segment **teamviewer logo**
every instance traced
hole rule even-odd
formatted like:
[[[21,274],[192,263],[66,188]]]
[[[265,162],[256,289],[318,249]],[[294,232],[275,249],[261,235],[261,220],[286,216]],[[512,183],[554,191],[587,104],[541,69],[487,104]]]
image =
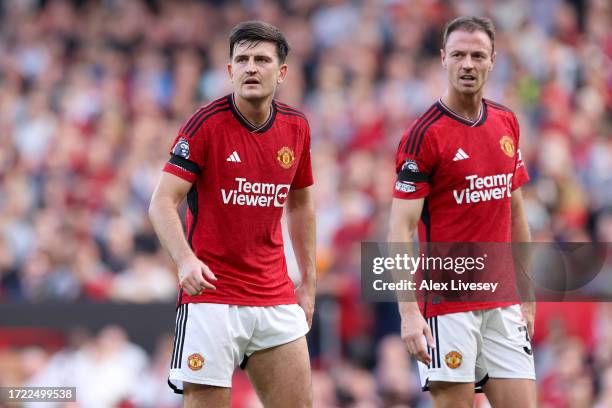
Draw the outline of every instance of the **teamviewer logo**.
[[[290,187],[290,185],[286,184],[279,184],[277,186],[274,201],[274,206],[277,207],[283,207],[286,201]]]
[[[290,184],[282,184],[255,182],[251,182],[244,178],[237,177],[235,180],[237,184],[237,188],[228,189],[222,188],[221,193],[222,202],[226,205],[250,206],[259,207],[283,207],[286,201],[290,188]]]

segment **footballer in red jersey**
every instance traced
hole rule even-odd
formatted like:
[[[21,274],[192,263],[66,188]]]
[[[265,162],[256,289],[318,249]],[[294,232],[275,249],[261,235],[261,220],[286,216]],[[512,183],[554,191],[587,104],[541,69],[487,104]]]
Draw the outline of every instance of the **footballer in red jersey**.
[[[483,88],[495,61],[493,24],[490,20],[476,17],[459,17],[446,25],[440,61],[448,73],[448,91],[413,123],[400,142],[396,159],[397,179],[394,186],[389,242],[410,242],[416,230],[421,244],[457,242],[488,243],[528,242],[530,238],[519,187],[529,180],[519,149],[519,126],[515,115],[504,106],[483,98]],[[405,301],[399,302],[402,337],[410,353],[418,359],[423,390],[430,390],[436,407],[473,406],[474,391],[484,391],[494,407],[536,407],[535,374],[530,338],[533,333],[534,304],[511,301],[472,301],[454,302],[442,300],[435,296],[425,296],[423,303]]]
[[[168,384],[177,392],[184,392],[185,403],[229,408],[231,379],[237,365],[246,370],[264,406],[311,406],[310,364],[305,338],[311,323],[314,306],[315,275],[314,262],[314,208],[309,187],[313,184],[310,151],[310,131],[306,116],[294,108],[273,99],[276,86],[283,81],[287,72],[285,61],[289,48],[283,34],[275,27],[262,22],[252,21],[237,25],[230,35],[230,61],[227,69],[235,91],[200,108],[182,125],[171,146],[170,154],[151,202],[150,216],[160,240],[177,265],[180,284],[175,337]],[[288,228],[303,281],[297,290],[288,275],[283,245],[281,219],[284,209],[287,214]],[[182,230],[176,207],[186,196],[188,205],[186,231]]]
[[[252,125],[239,111],[232,94],[214,101],[197,111],[179,131],[164,171],[177,176],[192,184],[188,193],[187,238],[196,256],[207,265],[217,278],[214,291],[204,291],[194,296],[182,290],[180,304],[205,302],[252,306],[270,306],[296,303],[293,284],[289,278],[285,259],[280,221],[290,190],[302,189],[313,184],[310,156],[310,134],[307,120],[301,112],[273,100],[268,121],[258,127]]]

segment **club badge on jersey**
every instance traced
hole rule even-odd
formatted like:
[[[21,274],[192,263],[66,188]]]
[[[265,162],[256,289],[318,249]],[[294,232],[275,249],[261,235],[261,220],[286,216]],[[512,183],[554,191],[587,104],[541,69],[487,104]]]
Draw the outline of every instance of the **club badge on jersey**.
[[[514,156],[514,142],[509,136],[505,135],[500,138],[500,145],[502,150],[507,156],[512,157]]]
[[[288,147],[282,147],[277,153],[277,159],[281,167],[285,169],[290,169],[293,164],[295,159],[294,152]]]

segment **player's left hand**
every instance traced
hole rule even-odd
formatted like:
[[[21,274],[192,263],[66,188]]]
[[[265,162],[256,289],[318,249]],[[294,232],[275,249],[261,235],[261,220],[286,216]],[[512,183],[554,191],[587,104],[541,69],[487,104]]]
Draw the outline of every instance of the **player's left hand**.
[[[314,312],[315,302],[315,295],[316,289],[314,285],[302,283],[297,289],[296,292],[297,301],[300,307],[304,310],[308,324],[309,328],[312,326],[312,321]]]
[[[525,320],[527,327],[529,338],[532,339],[534,334],[535,327],[534,324],[535,320],[536,302],[525,302],[521,304],[521,309],[523,317]]]

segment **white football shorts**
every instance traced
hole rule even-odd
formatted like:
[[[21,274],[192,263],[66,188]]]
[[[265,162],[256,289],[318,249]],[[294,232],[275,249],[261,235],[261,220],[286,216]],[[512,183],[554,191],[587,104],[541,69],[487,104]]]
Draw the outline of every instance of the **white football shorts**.
[[[309,329],[303,309],[298,304],[260,307],[207,303],[182,304],[177,311],[175,337],[168,383],[175,392],[182,393],[183,382],[187,382],[222,387],[231,387],[232,374],[237,366],[244,367],[249,356],[255,352],[291,342],[307,334]]]
[[[455,382],[474,382],[476,392],[482,392],[482,387],[489,378],[535,379],[535,373],[533,353],[525,322],[518,304],[507,307],[447,314],[428,318],[427,322],[430,326],[436,347],[435,349],[426,348],[433,361],[428,365],[418,362],[422,389],[427,392],[432,381]]]

